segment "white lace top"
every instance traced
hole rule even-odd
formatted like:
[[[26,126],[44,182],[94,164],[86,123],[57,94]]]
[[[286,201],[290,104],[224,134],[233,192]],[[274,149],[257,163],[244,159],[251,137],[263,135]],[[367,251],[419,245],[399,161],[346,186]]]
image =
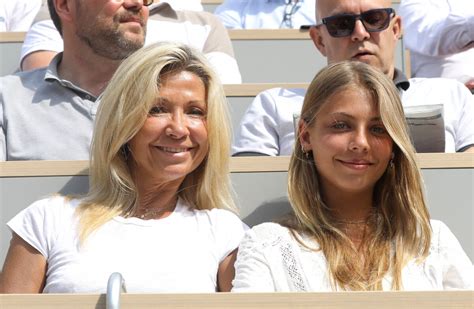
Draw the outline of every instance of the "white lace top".
[[[288,229],[275,223],[263,223],[249,230],[240,245],[236,265],[236,274],[233,284],[233,291],[239,292],[304,291],[334,291],[330,282],[326,257],[322,252],[311,250],[303,246],[294,239]],[[405,290],[437,290],[460,289],[473,289],[473,265],[455,237],[446,225],[440,221],[432,220],[431,223],[433,231],[430,252],[426,260],[420,264],[411,261],[402,271],[402,282]],[[384,279],[382,284],[384,290],[391,290],[392,278],[387,275]],[[307,237],[302,236],[302,240],[311,248],[318,248],[317,243]]]

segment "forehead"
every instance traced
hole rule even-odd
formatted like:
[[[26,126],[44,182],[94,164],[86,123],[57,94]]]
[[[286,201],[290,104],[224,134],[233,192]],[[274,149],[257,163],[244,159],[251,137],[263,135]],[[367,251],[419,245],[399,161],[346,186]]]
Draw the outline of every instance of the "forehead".
[[[382,8],[386,8],[391,6],[391,0],[317,0],[317,12],[319,16],[324,17],[342,13],[349,13],[360,14],[360,13],[371,9]]]
[[[371,118],[374,117],[379,116],[379,108],[372,95],[368,90],[357,85],[352,85],[331,95],[322,105],[318,113],[318,116],[329,115],[337,113],[342,113],[352,115],[366,116]]]

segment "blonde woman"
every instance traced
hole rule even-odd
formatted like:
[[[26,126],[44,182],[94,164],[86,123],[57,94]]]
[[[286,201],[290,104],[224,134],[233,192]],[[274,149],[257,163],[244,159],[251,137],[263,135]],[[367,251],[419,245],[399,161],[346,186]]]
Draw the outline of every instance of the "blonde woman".
[[[235,250],[244,233],[245,226],[235,214],[231,197],[228,171],[230,132],[226,103],[222,87],[204,57],[187,47],[170,43],[151,46],[139,51],[122,63],[103,95],[98,113],[91,151],[89,193],[79,199],[57,196],[37,201],[8,222],[13,235],[0,282],[0,291],[15,293],[104,292],[110,273],[119,272],[123,275],[128,292],[201,292],[228,291],[231,286]]]
[[[239,247],[233,291],[328,291],[351,290],[431,290],[472,288],[472,264],[453,234],[441,221],[430,220],[423,193],[422,182],[414,151],[408,134],[401,103],[392,81],[374,68],[362,63],[352,61],[334,64],[319,72],[310,85],[304,101],[295,149],[290,162],[288,185],[290,201],[295,215],[281,224],[265,223],[249,231]]]

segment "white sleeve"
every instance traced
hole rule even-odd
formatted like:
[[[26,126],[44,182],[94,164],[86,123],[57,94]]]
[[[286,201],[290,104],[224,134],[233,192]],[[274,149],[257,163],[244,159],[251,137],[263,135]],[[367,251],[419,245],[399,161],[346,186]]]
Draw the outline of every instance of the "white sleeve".
[[[6,129],[4,123],[4,119],[3,110],[4,108],[3,97],[2,84],[3,86],[2,78],[0,78],[0,161],[6,161]]]
[[[474,47],[474,1],[458,0],[403,0],[399,8],[399,13],[402,17],[402,24],[404,28],[404,41],[409,49],[418,53],[431,56],[442,56],[460,52]]]
[[[221,82],[224,84],[238,84],[243,83],[238,65],[234,55],[233,46],[227,30],[219,19],[210,14],[209,16],[208,23],[210,29],[202,50],[205,55],[220,78]]]
[[[233,213],[229,211],[221,209],[214,209],[211,211],[215,214],[214,221],[214,231],[215,235],[218,240],[217,244],[220,258],[219,262],[225,259],[230,253],[236,249],[244,236],[245,232],[248,230],[248,226],[240,220],[240,218]]]
[[[44,199],[35,202],[25,209],[23,210],[7,223],[8,227],[15,233],[38,251],[48,260],[49,253],[52,246],[52,235],[51,231],[53,230],[54,222],[52,211],[54,211],[58,208],[53,206],[51,202],[54,199]]]
[[[272,292],[276,291],[271,271],[270,266],[263,253],[264,247],[253,230],[249,230],[246,234],[239,247],[237,259],[235,265],[235,277],[232,283],[233,287],[231,292]]]
[[[4,0],[2,4],[1,4],[5,9],[6,14],[5,15],[6,20],[4,21],[6,25],[6,31],[11,31],[18,32],[27,31],[30,27],[32,23],[42,4],[41,0],[18,0],[14,1]]]
[[[216,9],[214,13],[222,22],[226,28],[233,29],[243,29],[243,12],[244,8],[248,5],[248,0],[225,0],[223,4],[219,5]]]
[[[455,140],[455,146],[456,152],[467,147],[474,145],[474,97],[466,87],[460,83],[454,81],[457,85],[459,110],[458,113],[459,117],[457,122],[457,126],[455,130],[456,137]],[[454,104],[457,102],[451,102],[448,104]]]
[[[439,221],[435,221],[435,224],[432,224],[433,228],[433,236],[437,241],[439,255],[442,262],[443,272],[443,289],[447,290],[454,289],[473,289],[474,287],[473,281],[474,277],[473,265],[466,253],[464,251],[456,237],[444,223]]]
[[[206,53],[205,55],[208,60],[211,64],[217,75],[219,76],[221,83],[226,84],[242,84],[242,79],[238,65],[236,59],[225,53],[219,52],[212,52],[210,53]]]
[[[256,96],[242,118],[240,125],[235,137],[232,149],[234,155],[241,153],[250,152],[258,153],[271,156],[278,156],[280,152],[278,130],[277,131],[278,124],[276,120],[276,106],[272,91],[275,89],[271,89],[262,92]]]
[[[63,42],[62,38],[51,20],[44,20],[34,24],[27,33],[23,44],[21,50],[20,65],[24,58],[24,57],[31,53],[42,50],[58,52],[58,53],[63,51]]]

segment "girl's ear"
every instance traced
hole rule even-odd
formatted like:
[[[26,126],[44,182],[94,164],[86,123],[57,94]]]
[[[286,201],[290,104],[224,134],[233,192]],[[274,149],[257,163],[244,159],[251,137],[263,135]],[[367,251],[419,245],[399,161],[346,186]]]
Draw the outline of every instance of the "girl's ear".
[[[300,119],[298,125],[298,138],[301,145],[305,153],[306,152],[311,151],[312,147],[310,139],[310,134],[308,130],[308,126],[307,122],[303,119]]]

